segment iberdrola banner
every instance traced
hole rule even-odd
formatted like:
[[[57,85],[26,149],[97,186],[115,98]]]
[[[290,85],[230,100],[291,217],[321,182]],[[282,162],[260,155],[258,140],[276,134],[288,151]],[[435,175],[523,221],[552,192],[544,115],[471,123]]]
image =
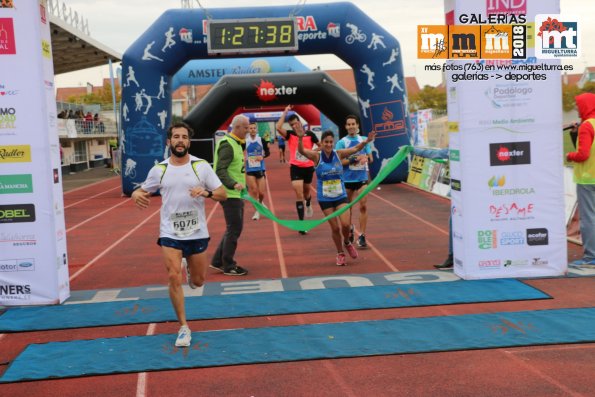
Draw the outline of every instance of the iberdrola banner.
[[[554,276],[564,274],[567,266],[567,255],[562,154],[562,117],[560,60],[537,58],[533,47],[541,40],[534,22],[537,14],[559,15],[559,0],[521,0],[508,2],[492,0],[455,0],[452,18],[458,29],[465,29],[465,21],[482,20],[493,14],[513,16],[518,20],[523,19],[527,28],[526,58],[517,60],[497,59],[452,60],[453,65],[460,65],[463,72],[454,71],[447,75],[447,95],[451,133],[450,143],[453,238],[455,266],[455,273],[465,279]],[[492,30],[499,30],[496,22]]]
[[[69,295],[69,284],[59,146],[54,88],[54,79],[49,17],[46,1],[33,0],[29,1],[9,2],[0,9],[0,55],[2,95],[0,99],[0,305],[33,305],[62,303]]]

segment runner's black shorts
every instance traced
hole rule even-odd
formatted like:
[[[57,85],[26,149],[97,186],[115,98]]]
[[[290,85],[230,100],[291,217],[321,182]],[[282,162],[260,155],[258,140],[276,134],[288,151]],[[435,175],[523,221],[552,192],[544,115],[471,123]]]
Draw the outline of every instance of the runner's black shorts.
[[[299,180],[303,180],[304,183],[309,184],[312,182],[314,171],[314,167],[299,167],[291,163],[290,168],[290,176],[292,181]]]
[[[346,189],[357,191],[358,190],[362,187],[366,185],[367,185],[368,182],[366,181],[361,181],[359,182],[345,182],[344,184]]]
[[[176,249],[181,250],[183,257],[187,258],[192,255],[199,254],[206,251],[210,238],[197,239],[187,240],[180,240],[164,237],[157,239],[157,244],[161,246],[168,247]]]
[[[343,198],[338,200],[330,201],[319,201],[319,204],[322,211],[326,210],[327,209],[332,208],[336,210],[340,205],[349,203],[347,198]]]
[[[248,176],[252,176],[258,179],[265,177],[265,171],[263,170],[259,171],[247,172],[246,175]]]

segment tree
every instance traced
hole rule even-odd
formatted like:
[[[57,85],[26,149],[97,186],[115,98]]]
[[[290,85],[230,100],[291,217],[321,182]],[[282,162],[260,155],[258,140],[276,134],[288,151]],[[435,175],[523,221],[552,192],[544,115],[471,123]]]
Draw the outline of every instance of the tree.
[[[574,108],[575,104],[574,98],[581,93],[581,89],[580,89],[575,85],[567,86],[569,85],[563,85],[562,89],[563,111],[570,111]]]
[[[172,125],[178,123],[183,122],[183,118],[184,117],[173,114],[171,117],[171,121],[170,122]]]
[[[595,82],[591,81],[587,81],[589,82],[586,82],[581,90],[582,93],[586,93],[587,92],[591,93],[595,93]]]
[[[71,103],[80,104],[100,104],[102,103],[100,98],[98,95],[94,93],[89,93],[91,94],[75,95],[68,97],[67,102]]]
[[[68,97],[67,102],[71,103],[84,104],[100,104],[104,110],[113,108],[111,85],[109,82],[106,82],[103,87],[99,89],[95,92],[88,94],[73,96]],[[121,98],[121,91],[117,85],[116,87],[116,102],[119,103]]]
[[[595,93],[595,82],[591,82],[589,81],[581,88],[575,85],[570,86],[568,85],[563,85],[562,89],[563,107],[563,111],[570,111],[575,109],[575,97],[582,93]]]
[[[426,85],[419,92],[415,94],[410,97],[410,110],[414,111],[421,109],[426,109],[430,108],[436,111],[441,112],[439,111],[446,112],[446,93],[444,89],[439,88]]]

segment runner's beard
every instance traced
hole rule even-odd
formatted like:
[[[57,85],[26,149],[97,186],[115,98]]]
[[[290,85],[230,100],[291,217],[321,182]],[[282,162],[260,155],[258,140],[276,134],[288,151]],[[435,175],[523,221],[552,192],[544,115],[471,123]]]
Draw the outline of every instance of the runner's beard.
[[[177,146],[172,150],[172,154],[177,157],[179,158],[183,157],[188,153],[188,149],[187,147],[183,147],[184,150],[180,152],[177,148],[181,146]]]

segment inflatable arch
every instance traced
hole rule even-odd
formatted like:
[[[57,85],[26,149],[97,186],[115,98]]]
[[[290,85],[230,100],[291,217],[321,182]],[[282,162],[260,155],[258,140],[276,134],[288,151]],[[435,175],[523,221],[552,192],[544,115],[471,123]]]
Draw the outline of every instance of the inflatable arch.
[[[219,130],[226,130],[230,125],[232,120],[235,115],[242,113],[254,121],[272,121],[276,122],[279,118],[286,105],[269,106],[255,108],[247,107],[238,108],[229,117],[220,127]],[[319,110],[314,106],[309,104],[305,105],[296,104],[293,108],[294,112],[290,111],[289,114],[296,113],[303,119],[308,126],[320,126],[322,116]]]
[[[228,75],[242,75],[258,73],[301,72],[306,72],[311,70],[294,57],[278,56],[280,57],[256,58],[232,59],[216,59],[192,60],[187,63],[173,76],[171,90],[172,92],[181,86],[186,85],[201,85],[214,84],[222,77]]]
[[[189,113],[185,120],[195,130],[195,138],[202,140],[210,138],[237,108],[243,106],[302,104],[312,104],[331,119],[336,125],[342,125],[347,114],[357,114],[359,110],[356,101],[348,92],[335,82],[325,72],[310,72],[308,73],[290,73],[258,74],[242,76],[236,75],[224,76]],[[194,144],[190,153],[206,159],[213,158],[212,154],[208,154],[205,148],[198,148]]]
[[[162,160],[165,152],[166,130],[171,118],[171,100],[172,76],[191,59],[209,59],[206,29],[209,21],[255,18],[266,20],[290,16],[296,8],[292,6],[168,10],[128,48],[123,57],[122,112],[122,186],[124,194],[130,195],[134,189],[140,185],[155,162]],[[374,177],[381,167],[402,145],[409,144],[409,119],[407,115],[407,101],[400,47],[396,39],[354,5],[350,3],[305,4],[295,17],[298,31],[296,55],[334,54],[353,68],[356,82],[358,100],[364,135],[373,130],[378,133],[373,152],[375,159],[370,171]],[[385,183],[400,182],[406,178],[408,165],[404,163],[385,179]],[[255,54],[225,54],[218,56],[246,58]]]
[[[229,131],[231,122],[236,115],[243,114],[251,120],[256,122],[271,121],[276,122],[280,117],[285,105],[281,106],[260,106],[257,108],[244,107],[238,108],[220,125],[217,131],[206,133],[198,133],[191,139],[190,154],[206,160],[212,164],[214,159],[215,152],[215,145],[217,142],[217,136],[221,137],[223,133]],[[297,105],[294,107],[295,113],[299,114],[309,126],[314,126],[314,128],[320,128],[320,120],[322,113],[312,105]],[[199,131],[204,132],[204,126],[194,124],[193,121],[189,123],[195,131]],[[226,113],[222,108],[217,110]],[[276,134],[274,130],[271,133]],[[187,123],[188,119],[184,119]]]

